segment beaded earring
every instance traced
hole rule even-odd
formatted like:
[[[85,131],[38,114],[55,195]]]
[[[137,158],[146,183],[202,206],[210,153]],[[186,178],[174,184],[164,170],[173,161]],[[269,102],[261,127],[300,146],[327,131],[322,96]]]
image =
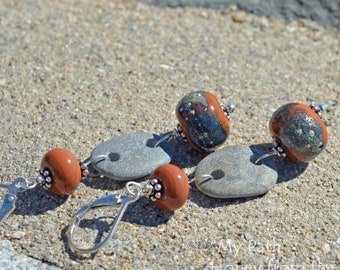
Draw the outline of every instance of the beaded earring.
[[[174,148],[168,143],[173,139],[179,137],[185,138],[194,150],[201,152],[210,152],[214,150],[225,142],[230,133],[229,114],[234,111],[234,106],[230,104],[227,106],[219,103],[217,99],[212,93],[204,91],[196,91],[188,94],[181,99],[176,108],[176,115],[179,122],[175,129],[161,136],[150,132],[139,132],[121,136],[104,142],[95,147],[90,157],[105,156],[108,158],[98,162],[92,163],[92,167],[101,174],[111,179],[125,181],[141,178],[151,174],[153,170],[162,165],[170,162],[174,153]]]
[[[77,188],[82,178],[85,178],[88,174],[88,165],[99,160],[102,160],[106,158],[105,156],[98,156],[82,161],[78,161],[72,153],[65,149],[60,148],[56,148],[47,152],[42,159],[40,167],[40,172],[37,178],[26,178],[20,177],[14,180],[12,184],[0,184],[0,188],[4,188],[7,189],[0,212],[0,222],[5,219],[14,211],[17,198],[17,194],[26,190],[35,188],[39,183],[46,189],[57,195],[69,195]]]
[[[170,164],[165,164],[157,168],[151,175],[147,183],[143,184],[132,181],[126,183],[125,190],[125,194],[114,194],[101,198],[83,206],[75,215],[67,231],[68,242],[71,250],[81,253],[94,253],[107,244],[116,230],[118,224],[126,211],[128,205],[138,200],[142,196],[146,196],[154,202],[157,207],[163,210],[172,211],[176,210],[183,206],[187,199],[189,194],[189,184],[187,176],[177,166]],[[74,234],[87,213],[93,209],[103,208],[104,207],[113,206],[119,207],[118,213],[111,225],[111,228],[106,237],[92,248],[84,248],[76,245],[73,240]]]
[[[276,155],[279,156],[285,156],[294,162],[309,162],[322,152],[326,147],[328,139],[328,133],[327,128],[321,117],[326,108],[322,104],[318,107],[313,104],[310,107],[300,103],[290,103],[282,106],[274,112],[269,122],[269,129],[274,141],[274,146],[269,153],[262,153],[254,147],[250,147],[243,145],[235,145],[225,147],[213,153],[200,161],[195,170],[194,177],[190,182],[195,182],[197,188],[203,193],[209,196],[219,198],[231,198],[255,196],[267,193],[276,183],[278,174],[275,163],[269,157]]]
[[[36,178],[18,178],[11,184],[0,184],[0,187],[8,189],[0,213],[0,221],[8,217],[14,209],[17,198],[17,193],[34,188],[38,183],[57,195],[69,195],[77,188],[82,178],[86,177],[91,165],[94,170],[111,179],[125,181],[141,178],[151,174],[156,168],[171,161],[174,150],[169,144],[170,140],[181,135],[186,138],[190,145],[197,151],[208,152],[223,144],[229,135],[229,115],[233,110],[233,106],[229,104],[228,107],[221,105],[213,94],[203,91],[197,91],[188,94],[177,104],[176,113],[179,123],[177,128],[163,136],[157,135],[150,132],[140,132],[124,135],[104,142],[95,147],[87,160],[79,162],[70,151],[59,148],[53,149],[46,153],[41,162],[40,175]]]
[[[143,174],[138,174],[134,171],[136,167],[145,167],[145,163],[156,164],[148,158],[151,150],[178,137],[184,137],[194,150],[201,152],[211,152],[222,145],[230,134],[229,115],[234,109],[233,105],[229,104],[226,106],[220,104],[215,96],[209,92],[203,91],[196,91],[188,94],[181,99],[176,107],[176,115],[179,123],[175,129],[160,137],[158,135],[152,134],[155,139],[153,142],[147,143],[143,142],[136,138],[144,133],[135,133],[130,135],[126,135],[103,143],[95,148],[92,153],[92,156],[106,156],[107,158],[101,162],[92,163],[93,167],[102,174],[110,178],[117,180],[132,180],[131,178],[137,179],[147,174],[145,171]],[[173,211],[179,208],[184,204],[188,197],[189,191],[189,182],[187,177],[177,166],[170,164],[161,164],[152,174],[149,181],[145,185],[132,181],[128,182],[125,187],[125,191],[126,195],[117,194],[106,196],[84,206],[77,212],[72,221],[67,233],[69,246],[74,251],[81,253],[94,253],[104,246],[112,236],[128,205],[129,204],[138,200],[142,195],[147,196],[161,209]],[[76,230],[86,214],[94,208],[106,207],[107,206],[120,206],[118,213],[107,236],[99,243],[91,248],[83,248],[79,247],[74,243],[73,238]],[[109,156],[123,156],[127,156],[121,159],[113,160]],[[131,156],[136,156],[141,164],[137,165],[135,160],[131,160]],[[131,174],[127,177],[125,172],[121,172],[123,168]],[[121,165],[115,166],[115,161],[119,161]],[[138,153],[136,144],[142,153]],[[131,143],[126,139],[131,137]],[[169,144],[165,146],[169,151]],[[107,163],[112,163],[109,167]]]

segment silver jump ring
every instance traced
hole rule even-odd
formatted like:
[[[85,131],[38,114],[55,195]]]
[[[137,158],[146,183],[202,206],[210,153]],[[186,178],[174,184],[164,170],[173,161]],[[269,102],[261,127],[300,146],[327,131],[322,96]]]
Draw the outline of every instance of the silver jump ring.
[[[109,159],[108,158],[108,156],[104,155],[97,155],[99,156],[91,157],[89,158],[82,162],[87,166],[93,163],[99,162],[105,160]]]
[[[125,188],[127,192],[128,192],[130,196],[131,195],[141,194],[142,190],[143,190],[143,186],[139,183],[132,181],[128,181],[130,182],[126,183]],[[134,188],[135,189],[131,189],[132,185]]]
[[[273,151],[264,154],[259,157],[255,162],[255,164],[260,164],[260,162],[269,157],[277,155],[280,156],[280,153],[275,149],[271,150]]]
[[[28,185],[25,185],[25,188],[28,189],[32,189],[36,187],[38,183],[38,179],[36,178],[29,178],[25,180],[27,181],[26,184]]]
[[[215,178],[212,175],[208,174],[203,174],[205,175],[198,176],[193,178],[189,180],[189,183],[192,183],[196,181],[205,181],[210,180]]]
[[[28,189],[30,189],[34,188],[37,184],[37,179],[33,178],[28,178],[28,179],[21,177],[15,180],[13,184],[14,184],[17,192],[22,192]]]
[[[165,141],[170,142],[175,136],[174,132],[172,131],[169,132],[165,134],[155,143],[154,148],[158,147],[159,145]]]

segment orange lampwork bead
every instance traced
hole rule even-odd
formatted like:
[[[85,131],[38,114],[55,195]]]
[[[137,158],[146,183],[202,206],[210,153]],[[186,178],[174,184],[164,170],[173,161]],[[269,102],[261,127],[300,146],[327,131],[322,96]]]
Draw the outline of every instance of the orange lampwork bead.
[[[224,110],[222,109],[221,105],[217,99],[212,93],[205,91],[195,91],[184,96],[179,102],[176,108],[176,115],[184,135],[190,145],[196,150],[202,152],[209,152],[213,151],[225,142],[230,133],[230,128],[229,121]]]
[[[279,144],[283,149],[288,157],[293,161],[309,162],[322,152],[326,147],[328,139],[328,133],[326,125],[318,114],[309,106],[299,103],[290,103],[282,106],[274,112],[269,124],[269,128],[272,136]]]
[[[183,206],[188,198],[189,194],[189,183],[187,177],[181,169],[174,165],[170,164],[166,164],[159,167],[152,173],[150,179],[157,179],[161,187],[161,194],[160,198],[156,199],[154,203],[158,207],[163,210],[168,210],[173,211]]]
[[[46,174],[46,171],[51,180],[51,185],[49,188],[50,191],[58,195],[67,195],[73,192],[78,186],[81,180],[81,168],[79,162],[72,153],[64,149],[58,148],[53,149],[46,153],[41,162],[41,172]]]

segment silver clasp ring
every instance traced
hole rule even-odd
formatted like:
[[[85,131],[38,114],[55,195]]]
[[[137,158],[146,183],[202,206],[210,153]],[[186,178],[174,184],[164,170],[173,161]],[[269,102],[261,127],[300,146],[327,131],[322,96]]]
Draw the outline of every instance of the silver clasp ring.
[[[25,179],[27,178],[20,177],[15,179],[13,183],[9,184],[0,184],[0,188],[3,188],[7,189],[7,193],[5,195],[0,211],[0,222],[5,219],[13,212],[15,208],[15,204],[17,200],[17,193],[22,192],[26,190],[34,188],[37,184],[37,179],[31,178]]]
[[[138,200],[143,191],[143,187],[139,184],[135,182],[128,182],[126,185],[126,190],[130,195],[125,195],[117,194],[109,195],[94,201],[91,203],[84,205],[77,213],[74,217],[71,223],[67,232],[68,242],[71,250],[81,253],[93,253],[98,252],[98,250],[108,243],[108,240],[110,240],[116,230],[117,226],[124,214],[129,204],[134,202]],[[110,230],[106,237],[100,242],[92,248],[81,248],[75,245],[73,241],[73,237],[83,217],[92,209],[108,207],[113,206],[119,204],[121,205],[112,225]],[[131,186],[135,186],[135,189],[131,189]]]

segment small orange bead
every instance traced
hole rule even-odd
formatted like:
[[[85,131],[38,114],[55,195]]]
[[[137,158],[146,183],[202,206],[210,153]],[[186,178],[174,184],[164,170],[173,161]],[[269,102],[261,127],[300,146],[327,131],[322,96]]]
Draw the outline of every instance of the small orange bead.
[[[161,198],[154,202],[156,206],[163,210],[173,211],[183,206],[188,198],[189,194],[189,184],[188,179],[181,169],[174,165],[170,164],[166,164],[157,168],[151,175],[150,179],[157,179],[161,184],[163,189]]]
[[[73,192],[78,186],[81,180],[81,170],[79,162],[72,153],[64,149],[58,148],[53,149],[46,153],[41,162],[41,170],[48,170],[52,179],[52,186],[48,189],[52,192],[58,195],[67,195]]]

